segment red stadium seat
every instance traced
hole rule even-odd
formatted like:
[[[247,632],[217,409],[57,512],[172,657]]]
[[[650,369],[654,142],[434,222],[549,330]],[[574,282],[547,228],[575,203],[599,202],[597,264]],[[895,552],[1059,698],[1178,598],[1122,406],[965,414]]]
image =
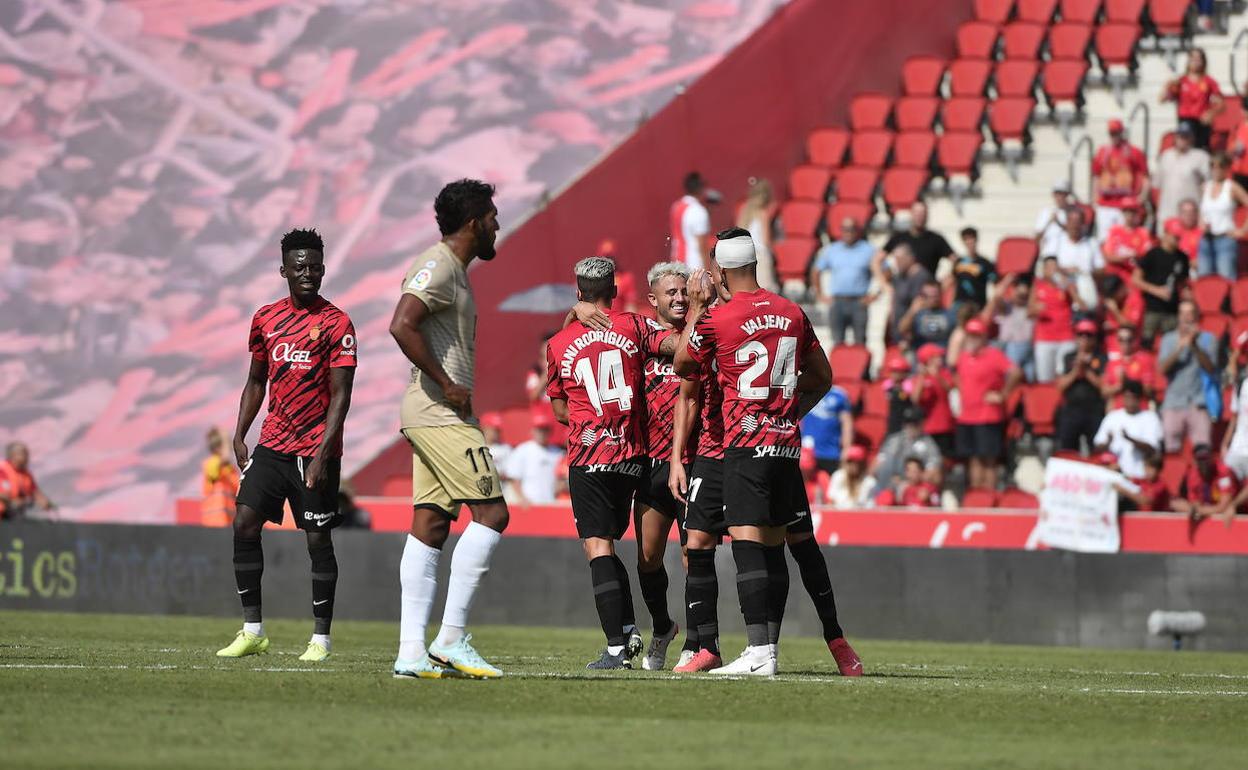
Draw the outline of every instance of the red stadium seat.
[[[993,59],[1000,31],[999,25],[978,21],[970,21],[962,24],[958,27],[956,38],[956,47],[959,59]]]
[[[889,397],[881,381],[876,381],[864,387],[862,402],[862,414],[874,416],[887,417],[889,410]]]
[[[886,418],[878,415],[862,415],[855,419],[854,424],[855,442],[863,444],[870,450],[874,450],[878,448],[886,436],[887,422]]]
[[[886,130],[867,130],[865,131],[855,131],[851,143],[851,162],[854,166],[880,169],[886,165],[892,148],[894,137],[893,132]]]
[[[1058,4],[1058,0],[1018,0],[1017,9],[1017,20],[1021,21],[1047,25],[1051,22]]]
[[[850,132],[842,128],[823,128],[812,131],[807,137],[807,157],[812,164],[834,169],[838,168],[842,165],[850,140]]]
[[[1055,60],[1086,60],[1093,36],[1093,26],[1086,24],[1064,21],[1053,26],[1049,31],[1048,39],[1050,59]]]
[[[947,100],[942,107],[941,116],[941,122],[946,133],[955,132],[979,132],[982,123],[987,100],[979,97],[958,97]]]
[[[841,223],[846,219],[852,219],[858,223],[860,230],[865,230],[874,215],[875,207],[873,202],[857,201],[839,201],[830,208],[825,219],[827,231],[832,238],[839,238],[841,234]]]
[[[882,180],[882,192],[885,203],[890,213],[894,213],[900,210],[907,209],[920,199],[929,181],[930,173],[927,168],[904,168],[894,167],[885,171]]]
[[[1177,497],[1188,469],[1188,460],[1177,452],[1167,452],[1164,456],[1159,478],[1164,484],[1172,497]]]
[[[1140,23],[1147,0],[1105,0],[1104,5],[1106,23],[1126,23],[1136,25]]]
[[[964,494],[961,506],[964,509],[991,509],[997,507],[997,494],[995,490],[983,488],[968,488]]]
[[[774,243],[775,263],[777,274],[781,280],[796,279],[805,281],[811,261],[818,243],[813,237],[787,237]]]
[[[1134,24],[1106,23],[1098,27],[1095,33],[1095,49],[1103,68],[1117,65],[1134,69],[1136,48],[1141,32],[1140,27]]]
[[[850,201],[873,202],[881,171],[877,168],[849,167],[841,170],[836,179],[836,198],[837,202]]]
[[[1040,64],[1036,61],[1014,60],[999,63],[996,67],[994,75],[995,90],[998,97],[1033,97],[1040,68]]]
[[[978,166],[978,154],[983,141],[982,134],[978,131],[973,132],[953,132],[942,134],[938,141],[938,164],[946,175],[965,174],[974,176]]]
[[[894,121],[898,131],[902,132],[911,131],[928,131],[932,129],[942,101],[935,97],[903,97],[897,101],[894,111]]]
[[[843,344],[835,347],[829,353],[829,363],[832,370],[833,381],[838,384],[860,382],[866,379],[872,355],[864,345],[855,345]]]
[[[1050,106],[1065,102],[1073,102],[1079,107],[1083,101],[1083,86],[1089,66],[1085,60],[1064,60],[1062,61],[1050,61],[1044,65],[1042,79],[1042,90]]]
[[[847,381],[835,382],[836,387],[841,388],[846,394],[852,409],[856,409],[860,401],[864,386],[861,381],[853,382]]]
[[[833,173],[826,167],[815,165],[803,165],[795,168],[789,174],[789,194],[792,199],[811,200],[821,202],[826,202],[828,189]]]
[[[991,61],[982,59],[962,59],[954,61],[949,69],[950,75],[950,96],[955,97],[982,97],[986,95],[987,83],[992,71],[993,65]]]
[[[1027,144],[1031,143],[1028,128],[1036,102],[1031,97],[1019,97],[1015,98],[999,98],[993,102],[989,118],[989,126],[995,141],[999,145],[1006,140],[1016,140]]]
[[[1189,0],[1148,0],[1148,16],[1155,28],[1158,35],[1187,37],[1189,33],[1187,22],[1193,3]]]
[[[1100,13],[1102,0],[1061,0],[1060,11],[1063,22],[1072,22],[1090,25],[1094,25]]]
[[[850,125],[855,132],[867,129],[882,129],[887,127],[893,104],[893,100],[883,93],[861,93],[852,99],[849,107]]]
[[[1238,346],[1237,342],[1242,334],[1248,333],[1248,315],[1236,315],[1233,318],[1230,326],[1228,330],[1228,339],[1230,344]]]
[[[1036,383],[1024,386],[1022,401],[1024,418],[1031,428],[1033,435],[1042,436],[1053,434],[1056,410],[1061,400],[1061,393],[1053,383]]]
[[[792,200],[781,205],[779,216],[786,237],[810,237],[815,234],[824,213],[824,205],[818,201]]]
[[[1213,120],[1210,150],[1228,150],[1231,136],[1245,119],[1244,111],[1239,99],[1233,98],[1225,98],[1223,102],[1224,108]]]
[[[1039,510],[1039,501],[1036,496],[1015,487],[1011,487],[1004,490],[999,496],[997,502],[997,506],[1004,509]]]
[[[1000,275],[1013,274],[1024,274],[1029,275],[1033,272],[1038,253],[1038,248],[1034,239],[1025,237],[1008,237],[1001,240],[998,246],[996,256],[996,272]]]
[[[1208,332],[1216,338],[1220,340],[1227,335],[1231,321],[1231,316],[1221,313],[1211,313],[1203,315],[1200,320],[1200,328],[1204,331]]]
[[[1248,277],[1241,277],[1233,284],[1230,297],[1232,313],[1237,316],[1248,315]]]
[[[1008,60],[1022,59],[1027,60],[1034,60],[1038,58],[1048,30],[1046,25],[1020,21],[1009,24],[1004,29],[1004,57]]]
[[[942,58],[931,56],[915,56],[906,60],[902,68],[903,93],[908,96],[938,96],[943,78],[947,62]]]
[[[1222,313],[1224,305],[1232,287],[1232,283],[1225,278],[1217,275],[1208,275],[1197,278],[1191,285],[1192,298],[1199,308],[1202,314]]]
[[[997,24],[1002,24],[1009,19],[1014,7],[1014,0],[974,0],[974,12],[976,20]]]
[[[909,131],[898,134],[893,145],[893,166],[902,168],[927,169],[931,166],[932,157],[935,149],[936,139],[935,135],[929,130]]]

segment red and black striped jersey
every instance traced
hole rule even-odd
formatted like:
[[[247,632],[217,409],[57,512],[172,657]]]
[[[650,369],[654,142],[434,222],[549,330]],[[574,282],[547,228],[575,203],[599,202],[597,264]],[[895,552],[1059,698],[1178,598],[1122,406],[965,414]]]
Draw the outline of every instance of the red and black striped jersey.
[[[711,360],[711,372],[700,377],[700,390],[701,408],[698,422],[697,445],[697,456],[713,459],[722,459],[724,455],[724,425],[722,413],[723,392],[718,380],[716,362]]]
[[[249,347],[254,361],[268,363],[268,413],[262,426],[259,444],[275,451],[302,456],[311,456],[316,452],[324,435],[330,395],[330,369],[336,367],[355,367],[357,362],[357,344],[354,327],[348,315],[321,297],[308,308],[298,309],[289,297],[257,310],[251,325]],[[341,457],[342,449],[340,439],[338,445],[327,448],[329,457]]]
[[[796,389],[800,361],[819,344],[809,320],[798,305],[770,291],[759,289],[751,292],[736,292],[730,301],[712,307],[698,322],[688,342],[689,354],[705,368],[713,359],[718,366],[718,380],[723,392],[722,420],[725,448],[768,446],[800,448],[800,433],[797,416],[799,395]]]
[[[674,372],[672,357],[652,356],[644,361],[644,387],[647,411],[646,421],[647,433],[647,456],[667,462],[671,454],[676,401],[679,396],[681,378]],[[655,322],[649,321],[651,325],[661,329]],[[690,459],[686,451],[685,462]]]
[[[547,393],[551,399],[562,399],[567,401],[569,427],[568,442],[568,466],[613,464],[646,455],[646,401],[643,391],[643,361],[657,353],[659,345],[672,333],[637,314],[607,310],[612,326],[604,331],[591,329],[576,321],[550,339],[547,350],[548,372]]]

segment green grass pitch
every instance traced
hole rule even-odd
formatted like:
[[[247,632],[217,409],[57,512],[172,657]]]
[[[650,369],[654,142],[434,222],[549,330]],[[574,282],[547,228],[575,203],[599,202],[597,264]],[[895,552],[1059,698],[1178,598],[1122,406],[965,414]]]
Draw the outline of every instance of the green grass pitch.
[[[784,639],[776,680],[723,680],[639,671],[589,674],[582,667],[600,648],[596,631],[493,626],[475,629],[475,642],[484,655],[507,670],[508,678],[492,682],[394,680],[390,673],[398,624],[336,622],[335,653],[324,665],[298,663],[311,622],[267,621],[273,646],[266,656],[220,661],[212,653],[230,640],[238,624],[228,619],[2,612],[0,621],[0,767],[322,768],[786,768],[948,767],[1243,768],[1248,766],[1248,655],[856,641],[869,675],[855,681],[840,678],[819,639]],[[729,637],[725,650],[734,655],[744,640]]]

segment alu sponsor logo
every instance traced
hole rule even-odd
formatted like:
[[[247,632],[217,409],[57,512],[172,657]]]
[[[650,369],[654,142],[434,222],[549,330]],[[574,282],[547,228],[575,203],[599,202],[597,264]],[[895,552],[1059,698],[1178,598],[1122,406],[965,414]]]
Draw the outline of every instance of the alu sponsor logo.
[[[787,418],[781,417],[775,417],[771,415],[763,414],[760,419],[760,424],[767,430],[778,433],[791,433],[797,429],[797,423]]]
[[[758,419],[753,415],[747,415],[741,419],[741,427],[744,432],[749,432],[751,433],[757,431],[758,427]]]

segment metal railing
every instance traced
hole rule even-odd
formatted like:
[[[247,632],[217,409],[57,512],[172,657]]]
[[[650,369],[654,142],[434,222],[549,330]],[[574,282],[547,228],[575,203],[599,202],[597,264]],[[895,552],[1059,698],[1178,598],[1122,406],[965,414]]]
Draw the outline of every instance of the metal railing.
[[[1075,190],[1075,176],[1076,162],[1081,152],[1086,148],[1086,160],[1082,167],[1087,176],[1087,195],[1081,200],[1086,203],[1090,203],[1093,199],[1093,181],[1091,171],[1091,166],[1094,150],[1092,138],[1087,134],[1083,134],[1074,144],[1070,152],[1068,163],[1068,179],[1072,192]]]
[[[1151,112],[1147,102],[1141,101],[1136,103],[1129,113],[1126,123],[1126,129],[1128,138],[1132,136],[1132,129],[1136,123],[1137,115],[1143,112],[1143,137],[1142,148],[1146,158],[1151,158]]]
[[[1234,39],[1231,46],[1231,50],[1229,59],[1230,79],[1234,93],[1238,94],[1242,93],[1236,73],[1236,53],[1244,41],[1248,39],[1248,28],[1240,31]]]

